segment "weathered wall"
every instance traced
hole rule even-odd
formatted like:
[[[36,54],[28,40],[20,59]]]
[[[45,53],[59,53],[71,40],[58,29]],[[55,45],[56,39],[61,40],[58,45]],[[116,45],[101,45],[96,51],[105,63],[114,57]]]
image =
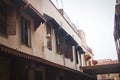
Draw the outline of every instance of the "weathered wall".
[[[70,26],[62,16],[58,11],[55,6],[53,6],[52,2],[49,0],[45,0],[41,1],[43,2],[43,13],[44,13],[52,17],[56,20],[59,25],[61,25],[62,28],[73,37],[76,41],[76,43],[77,41],[80,46],[81,44],[81,39],[80,38]],[[46,6],[46,4],[47,4],[47,5]]]

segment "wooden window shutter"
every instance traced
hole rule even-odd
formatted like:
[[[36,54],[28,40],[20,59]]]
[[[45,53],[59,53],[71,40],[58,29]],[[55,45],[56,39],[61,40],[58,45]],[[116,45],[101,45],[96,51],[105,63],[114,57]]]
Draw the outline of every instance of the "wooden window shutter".
[[[11,35],[15,35],[16,33],[16,11],[15,7],[9,6],[7,8],[7,19],[6,30],[6,34]]]
[[[56,49],[57,53],[60,53],[60,45],[59,40],[59,36],[57,32],[55,32],[56,40]]]
[[[65,42],[64,38],[61,37],[60,47],[61,49],[61,54],[65,54],[66,50],[65,52],[66,48]]]
[[[67,45],[66,48],[66,53],[65,57],[71,59],[72,62],[73,60],[73,56],[72,49],[72,45],[70,41],[67,41],[66,44]]]
[[[86,61],[90,59],[92,57],[90,55],[86,54],[85,53],[84,57]]]

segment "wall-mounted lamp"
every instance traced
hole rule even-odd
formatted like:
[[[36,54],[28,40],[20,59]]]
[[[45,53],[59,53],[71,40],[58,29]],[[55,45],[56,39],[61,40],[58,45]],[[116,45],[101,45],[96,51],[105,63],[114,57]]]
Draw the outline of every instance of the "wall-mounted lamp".
[[[50,39],[51,37],[50,33],[49,35],[48,33],[46,36],[47,39]]]

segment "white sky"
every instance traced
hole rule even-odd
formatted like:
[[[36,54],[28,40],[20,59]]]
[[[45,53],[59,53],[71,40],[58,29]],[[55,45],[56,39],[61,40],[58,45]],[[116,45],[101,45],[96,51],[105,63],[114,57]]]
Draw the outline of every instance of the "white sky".
[[[74,23],[80,26],[78,27],[83,30],[85,32],[86,36],[86,41],[89,47],[93,50],[94,58],[98,60],[99,59],[117,59],[117,55],[115,46],[113,34],[114,24],[114,16],[115,0],[63,0],[63,8],[66,13],[73,22]],[[52,0],[53,2],[57,1],[61,1],[59,0]]]

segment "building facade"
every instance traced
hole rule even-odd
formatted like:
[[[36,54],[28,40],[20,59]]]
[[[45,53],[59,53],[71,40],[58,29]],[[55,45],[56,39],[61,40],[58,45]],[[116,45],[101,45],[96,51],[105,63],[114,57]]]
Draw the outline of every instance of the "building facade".
[[[115,11],[115,20],[113,21],[115,21],[114,25],[115,23],[114,28],[114,36],[116,48],[118,56],[119,61],[120,63],[120,0],[116,0]]]
[[[82,67],[83,66],[93,66],[97,64],[97,62],[98,61],[94,60],[94,55],[91,48],[87,45],[84,31],[80,30],[78,30],[78,31],[80,35],[82,46],[83,49],[86,53],[83,55],[81,56],[84,57],[82,61],[83,63]]]
[[[120,74],[118,73],[107,73],[105,74],[98,74],[97,76],[97,80],[120,80]],[[117,64],[118,62],[118,60],[104,59],[102,60],[97,60],[98,63],[95,65],[104,65],[113,64]]]
[[[0,3],[0,64],[0,79],[3,80],[89,80],[96,80],[96,77],[92,76],[93,75],[83,73],[81,69],[81,66],[85,66],[86,65],[84,60],[85,58],[84,56],[86,52],[85,52],[83,47],[82,44],[80,35],[78,31],[77,32],[65,17],[64,17],[51,1],[52,0],[1,0]]]

